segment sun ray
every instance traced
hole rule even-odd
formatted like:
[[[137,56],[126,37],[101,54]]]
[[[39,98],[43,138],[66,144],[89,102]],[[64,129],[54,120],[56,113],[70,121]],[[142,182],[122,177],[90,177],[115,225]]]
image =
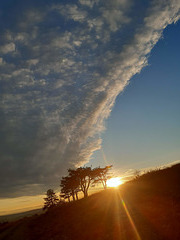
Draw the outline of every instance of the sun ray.
[[[141,240],[141,238],[136,227],[134,222],[127,207],[127,206],[124,201],[119,191],[118,190],[114,190],[114,195],[115,205],[114,203],[115,213],[116,213],[114,217],[114,221],[113,226],[114,224],[113,233],[113,239],[125,239],[130,237],[127,233],[123,231],[123,224],[124,220],[122,218],[123,212],[125,213],[129,221],[130,225],[131,226],[133,231],[134,237],[133,239],[137,240]],[[125,210],[122,212],[123,208]],[[132,238],[132,235],[131,236]]]
[[[121,196],[120,193],[118,193],[121,200],[122,205],[125,211],[131,225],[135,234],[137,240],[141,240],[141,238],[136,227],[134,222],[132,218],[126,205],[125,202]]]

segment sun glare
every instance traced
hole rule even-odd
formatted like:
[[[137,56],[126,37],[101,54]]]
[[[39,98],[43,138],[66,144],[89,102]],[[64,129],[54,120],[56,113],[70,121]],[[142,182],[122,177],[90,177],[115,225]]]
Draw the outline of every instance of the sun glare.
[[[115,177],[117,178],[112,178],[107,181],[107,186],[110,187],[117,187],[123,183],[123,182],[120,177]]]

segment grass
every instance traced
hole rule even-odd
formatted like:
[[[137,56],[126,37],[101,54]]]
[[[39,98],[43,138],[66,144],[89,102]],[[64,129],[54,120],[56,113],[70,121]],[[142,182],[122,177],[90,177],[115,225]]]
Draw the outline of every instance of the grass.
[[[15,222],[0,224],[0,239],[13,240],[62,240],[79,239],[90,240],[94,239],[98,240],[102,239],[113,240],[125,239],[132,240],[140,239],[145,240],[171,240],[180,239],[180,163],[172,167],[161,170],[149,172],[140,177],[121,186],[117,189],[110,189],[95,194],[87,198],[74,202],[68,203],[50,210],[43,214],[24,218]]]

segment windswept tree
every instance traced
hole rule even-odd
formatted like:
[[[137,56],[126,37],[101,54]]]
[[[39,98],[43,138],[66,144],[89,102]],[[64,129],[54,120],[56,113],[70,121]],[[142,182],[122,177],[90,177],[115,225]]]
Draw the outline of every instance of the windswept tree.
[[[62,196],[66,199],[67,197],[70,202],[70,196],[72,196],[74,202],[75,200],[75,195],[77,200],[78,198],[78,194],[77,194],[79,190],[79,183],[78,179],[76,175],[72,174],[69,173],[69,176],[65,177],[62,177],[60,186],[61,188],[61,192]]]
[[[104,189],[107,189],[107,180],[111,178],[111,176],[109,172],[109,171],[112,167],[112,165],[108,166],[107,166],[103,168],[98,167],[98,168],[93,169],[94,184],[95,183],[102,183]]]
[[[68,169],[68,171],[69,175],[66,177],[62,177],[60,186],[61,188],[61,192],[62,196],[66,197],[67,195],[72,196],[73,200],[78,199],[78,192],[81,191],[83,192],[85,198],[86,197],[88,196],[88,190],[92,182],[93,178],[93,169],[92,171],[91,167],[79,167],[81,168],[73,169]]]
[[[77,169],[76,168],[75,173],[76,175],[79,180],[79,183],[80,189],[83,193],[85,198],[88,197],[88,190],[93,181],[94,178],[93,171],[91,168],[92,167],[81,167]]]
[[[70,183],[72,198],[73,196],[73,200],[75,200],[75,196],[76,196],[76,200],[78,200],[78,192],[81,191],[80,186],[80,180],[77,173],[77,170],[68,169],[69,176],[68,174],[68,176],[70,180],[71,184]]]
[[[44,201],[44,205],[43,210],[45,210],[55,206],[58,204],[59,200],[57,196],[52,189],[48,189],[46,194],[48,195],[46,196],[48,197],[44,198],[45,203]]]
[[[67,197],[70,202],[70,196],[72,196],[73,200],[78,199],[78,192],[81,191],[83,192],[85,199],[88,195],[88,193],[89,187],[95,183],[102,183],[102,184],[105,190],[107,187],[107,180],[111,178],[109,174],[109,170],[110,170],[112,166],[107,166],[103,168],[98,167],[98,168],[93,169],[90,167],[82,167],[75,169],[68,169],[68,176],[64,177],[62,177],[60,186],[61,188],[61,195],[65,200]]]
[[[60,196],[65,199],[68,199],[69,203],[70,201],[71,192],[70,189],[68,185],[69,184],[68,179],[68,177],[62,177],[60,185],[61,189],[61,195]]]

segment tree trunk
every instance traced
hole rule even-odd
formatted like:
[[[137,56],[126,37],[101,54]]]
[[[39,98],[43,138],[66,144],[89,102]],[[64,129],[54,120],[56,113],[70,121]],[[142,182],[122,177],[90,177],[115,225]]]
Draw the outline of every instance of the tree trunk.
[[[76,200],[78,200],[78,193],[76,191],[75,195],[76,193]]]
[[[86,189],[83,193],[84,193],[84,198],[87,198],[88,197],[88,193]]]
[[[75,200],[75,195],[73,191],[72,196],[74,202]]]

